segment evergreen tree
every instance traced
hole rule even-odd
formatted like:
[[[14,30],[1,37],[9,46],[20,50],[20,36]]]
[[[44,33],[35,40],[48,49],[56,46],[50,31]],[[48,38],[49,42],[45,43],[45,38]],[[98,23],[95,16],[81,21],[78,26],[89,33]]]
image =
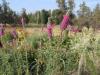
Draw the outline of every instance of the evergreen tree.
[[[79,25],[88,27],[89,28],[90,27],[90,23],[91,17],[92,16],[90,8],[88,6],[87,7],[85,2],[84,1],[81,5],[80,3],[80,9],[76,12],[78,12],[78,21]]]
[[[98,28],[100,28],[100,4],[97,4],[94,10],[93,11],[93,23],[94,21],[93,26],[93,27]]]
[[[56,1],[58,4],[58,6],[60,9],[61,10],[64,12],[64,10],[66,10],[67,9],[66,0],[56,0]]]

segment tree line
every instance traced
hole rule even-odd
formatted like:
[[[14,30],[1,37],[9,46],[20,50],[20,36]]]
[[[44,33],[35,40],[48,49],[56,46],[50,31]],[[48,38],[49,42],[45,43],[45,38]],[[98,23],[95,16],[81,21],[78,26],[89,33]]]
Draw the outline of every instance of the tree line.
[[[80,28],[84,26],[88,27],[88,28],[92,26],[92,27],[96,28],[100,28],[100,4],[97,4],[95,8],[92,11],[91,8],[87,6],[85,2],[84,2],[79,6],[80,8],[81,9],[77,10],[77,14],[75,14],[73,10],[75,9],[75,5],[74,0],[56,0],[56,1],[58,4],[59,9],[55,9],[51,11],[52,10],[48,10],[42,9],[44,10],[37,11],[34,13],[28,13],[27,15],[26,10],[25,8],[22,9],[22,13],[18,14],[9,7],[9,2],[8,4],[6,0],[2,0],[2,4],[0,4],[0,23],[15,24],[20,24],[20,18],[23,17],[25,18],[25,21],[28,26],[29,23],[36,24],[40,24],[38,25],[46,24],[49,16],[52,16],[54,19],[56,24],[59,25],[63,17],[64,12],[68,10],[70,10],[70,12],[71,22],[70,20],[71,25],[78,25]]]

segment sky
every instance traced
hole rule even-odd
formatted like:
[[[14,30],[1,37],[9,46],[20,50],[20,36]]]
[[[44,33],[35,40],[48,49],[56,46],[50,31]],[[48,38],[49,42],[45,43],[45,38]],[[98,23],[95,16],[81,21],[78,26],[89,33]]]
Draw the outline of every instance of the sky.
[[[51,9],[52,10],[58,8],[56,1],[57,0],[7,0],[5,1],[9,2],[9,6],[12,7],[10,8],[17,12],[21,12],[22,8],[25,8],[29,14],[29,12],[34,12],[38,10],[46,9],[47,10]],[[75,12],[79,9],[79,5],[84,1],[86,2],[87,6],[89,6],[92,10],[96,5],[98,2],[100,5],[100,0],[75,0],[75,4],[76,4],[74,12]],[[2,1],[3,0],[0,0],[0,4]]]

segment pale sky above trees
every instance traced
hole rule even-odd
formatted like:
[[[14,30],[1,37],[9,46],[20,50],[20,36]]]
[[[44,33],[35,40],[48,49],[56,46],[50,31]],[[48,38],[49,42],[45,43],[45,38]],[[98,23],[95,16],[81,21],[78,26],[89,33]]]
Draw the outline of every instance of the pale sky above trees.
[[[47,10],[52,9],[58,8],[56,1],[57,0],[7,0],[7,2],[9,2],[10,7],[14,10],[18,12],[19,12],[23,9],[21,8],[25,8],[27,11],[28,12],[34,12],[38,10],[45,9]],[[84,1],[86,2],[87,6],[89,6],[92,10],[96,5],[98,2],[100,5],[100,0],[76,0],[75,1],[76,6],[74,11],[76,12],[79,8],[79,5]],[[1,2],[1,0],[0,0],[0,4]]]

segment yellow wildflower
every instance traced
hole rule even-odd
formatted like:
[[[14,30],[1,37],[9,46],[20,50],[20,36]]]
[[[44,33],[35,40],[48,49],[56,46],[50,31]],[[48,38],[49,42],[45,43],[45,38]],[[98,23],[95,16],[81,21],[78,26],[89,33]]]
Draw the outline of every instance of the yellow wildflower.
[[[25,39],[26,35],[25,31],[22,29],[17,29],[18,39],[18,43],[20,43],[22,45]]]

